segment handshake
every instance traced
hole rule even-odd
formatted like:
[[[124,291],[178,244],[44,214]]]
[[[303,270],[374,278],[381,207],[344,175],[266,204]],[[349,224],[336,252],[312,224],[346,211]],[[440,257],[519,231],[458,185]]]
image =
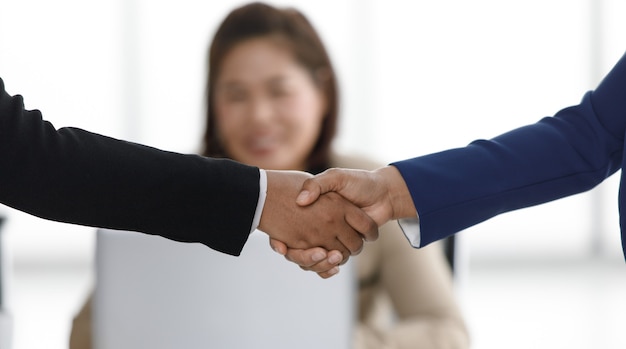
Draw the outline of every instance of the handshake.
[[[417,213],[408,189],[399,171],[392,165],[372,171],[344,169],[330,169],[316,176],[296,171],[275,171],[267,170],[267,196],[258,228],[269,235],[272,248],[287,259],[299,265],[302,269],[316,272],[323,278],[331,277],[339,271],[339,265],[345,263],[351,255],[357,255],[362,250],[364,241],[375,241],[378,237],[378,227],[390,220],[402,218],[416,217]]]

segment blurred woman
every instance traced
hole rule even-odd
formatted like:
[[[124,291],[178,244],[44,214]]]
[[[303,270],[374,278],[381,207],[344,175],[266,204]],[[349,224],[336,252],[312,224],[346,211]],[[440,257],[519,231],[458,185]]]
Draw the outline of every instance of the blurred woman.
[[[316,31],[301,13],[293,9],[279,9],[260,3],[253,3],[233,10],[220,25],[210,46],[208,64],[206,131],[201,155],[228,158],[265,169],[282,170],[303,170],[317,174],[329,167],[375,169],[381,165],[354,157],[341,157],[331,152],[331,144],[336,131],[338,114],[338,96],[336,76],[326,51]],[[380,227],[380,237],[376,242],[368,244],[356,259],[359,285],[358,323],[354,335],[354,349],[409,348],[468,348],[469,344],[467,329],[455,300],[450,269],[439,246],[435,244],[419,250],[412,249],[397,224],[392,222]],[[78,329],[87,322],[81,319],[89,309],[88,305],[77,318],[73,335],[78,343]]]
[[[226,157],[265,169],[286,170],[301,170],[317,173],[331,167],[375,169],[381,165],[353,157],[341,157],[331,152],[331,144],[336,130],[338,114],[338,96],[336,76],[326,51],[316,31],[302,13],[292,9],[279,9],[260,3],[253,3],[232,11],[217,30],[209,51],[207,98],[207,125],[202,156]],[[381,227],[379,240],[366,246],[361,254],[356,257],[359,285],[359,325],[355,333],[355,348],[465,348],[469,346],[468,334],[453,293],[450,269],[439,246],[416,250],[410,247],[396,222],[391,222]]]

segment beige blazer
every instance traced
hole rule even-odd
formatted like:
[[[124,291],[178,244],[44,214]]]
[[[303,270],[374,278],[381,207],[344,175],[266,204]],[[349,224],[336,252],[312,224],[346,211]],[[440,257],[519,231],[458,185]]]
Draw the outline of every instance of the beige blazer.
[[[381,226],[379,240],[366,244],[362,252],[356,257],[359,285],[359,322],[354,335],[354,349],[408,349],[423,348],[434,349],[441,348],[460,349],[469,347],[469,335],[454,294],[450,267],[442,251],[440,244],[436,243],[421,249],[413,249],[395,220]],[[335,155],[332,160],[332,167],[357,168],[371,170],[382,166],[361,158]]]

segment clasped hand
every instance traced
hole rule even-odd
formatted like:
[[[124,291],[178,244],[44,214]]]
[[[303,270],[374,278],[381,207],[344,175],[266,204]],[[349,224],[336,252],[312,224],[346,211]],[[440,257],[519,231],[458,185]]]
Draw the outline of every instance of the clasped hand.
[[[378,237],[378,227],[392,219],[416,216],[416,211],[405,183],[397,169],[391,165],[374,171],[342,169],[330,169],[314,177],[306,173],[294,171],[267,171],[268,183],[268,193],[259,228],[269,234],[271,247],[287,259],[299,265],[302,269],[316,272],[323,278],[327,278],[337,273],[340,265],[346,262],[350,256],[358,254],[363,249],[363,241],[375,241]]]

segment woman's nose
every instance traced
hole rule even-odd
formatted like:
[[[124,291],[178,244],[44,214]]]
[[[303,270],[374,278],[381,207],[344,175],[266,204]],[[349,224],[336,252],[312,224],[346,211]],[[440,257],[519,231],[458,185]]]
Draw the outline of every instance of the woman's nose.
[[[272,119],[273,113],[273,109],[271,102],[265,99],[259,98],[252,101],[249,113],[251,120],[255,122],[266,122]]]

